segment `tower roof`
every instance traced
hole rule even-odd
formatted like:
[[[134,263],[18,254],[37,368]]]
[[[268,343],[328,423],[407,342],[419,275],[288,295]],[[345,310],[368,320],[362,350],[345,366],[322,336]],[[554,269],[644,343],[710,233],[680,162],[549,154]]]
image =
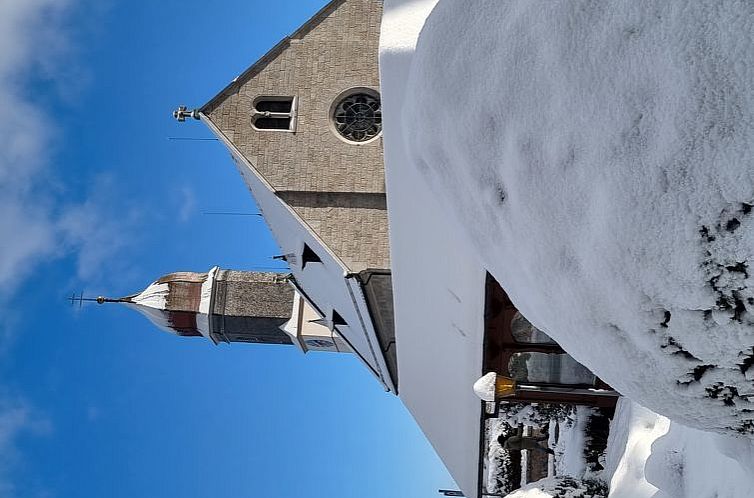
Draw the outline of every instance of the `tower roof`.
[[[208,318],[212,288],[219,267],[213,267],[208,273],[188,272],[176,272],[164,276],[149,285],[142,292],[121,298],[117,300],[138,311],[159,328],[173,334],[184,336],[203,336],[214,341],[211,336],[208,324]]]

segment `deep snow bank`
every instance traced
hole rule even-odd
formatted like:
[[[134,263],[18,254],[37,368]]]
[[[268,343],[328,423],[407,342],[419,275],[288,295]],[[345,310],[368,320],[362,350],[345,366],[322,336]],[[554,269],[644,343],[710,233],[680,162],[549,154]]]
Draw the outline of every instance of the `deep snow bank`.
[[[558,476],[540,480],[522,487],[522,488],[510,494],[506,495],[506,498],[605,498],[607,495],[607,490],[604,484],[599,481],[593,480],[584,480],[578,479],[568,476]]]
[[[697,498],[703,496],[715,496],[719,498],[736,498],[754,495],[754,443],[750,440],[704,432],[683,426],[625,399],[620,399],[612,425],[607,452],[607,477],[610,482],[609,498]]]
[[[754,37],[754,5],[750,2],[689,2],[685,0],[608,2],[530,0],[461,2],[443,0],[427,19],[414,55],[403,110],[404,143],[410,160],[405,163],[420,172],[481,259],[526,317],[622,393],[675,420],[700,428],[753,433],[753,387],[754,283],[749,275],[754,256]]]

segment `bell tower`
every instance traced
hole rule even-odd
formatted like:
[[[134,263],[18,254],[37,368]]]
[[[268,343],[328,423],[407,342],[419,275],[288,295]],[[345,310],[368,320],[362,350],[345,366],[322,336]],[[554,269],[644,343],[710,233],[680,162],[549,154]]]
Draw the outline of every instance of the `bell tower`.
[[[215,267],[206,273],[190,272],[176,272],[161,277],[141,292],[115,300],[139,311],[160,328],[180,336],[204,336],[216,344],[223,342],[243,342],[277,344],[291,344],[291,338],[279,328],[291,319],[294,289],[287,281],[285,274],[266,272],[252,272],[225,270]]]
[[[351,352],[351,348],[335,330],[336,323],[330,323],[315,310],[294,287],[291,276],[283,273],[227,270],[214,267],[208,272],[176,272],[163,276],[138,293],[116,299],[97,297],[97,303],[118,302],[138,311],[161,329],[179,336],[203,336],[215,344],[237,342],[273,344],[295,344],[304,352],[312,350]]]

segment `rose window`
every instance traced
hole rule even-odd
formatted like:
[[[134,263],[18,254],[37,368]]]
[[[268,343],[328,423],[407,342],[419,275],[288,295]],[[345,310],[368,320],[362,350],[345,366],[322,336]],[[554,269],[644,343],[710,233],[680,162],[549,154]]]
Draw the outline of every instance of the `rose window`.
[[[340,135],[351,142],[364,142],[376,137],[381,131],[382,125],[381,104],[378,96],[366,93],[354,93],[343,98],[335,107],[333,117],[335,127]]]

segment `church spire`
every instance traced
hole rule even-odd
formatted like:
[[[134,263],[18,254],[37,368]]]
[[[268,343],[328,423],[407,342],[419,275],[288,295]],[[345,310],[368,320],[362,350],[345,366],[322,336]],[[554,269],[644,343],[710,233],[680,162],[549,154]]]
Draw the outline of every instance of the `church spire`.
[[[284,344],[291,344],[291,338],[280,328],[291,319],[294,291],[287,281],[285,274],[268,272],[246,272],[225,270],[215,267],[208,272],[177,272],[166,275],[153,282],[140,292],[117,299],[98,298],[97,302],[119,302],[138,311],[159,328],[179,336],[203,336],[215,343],[224,342],[246,342]]]
[[[305,352],[309,350],[351,352],[350,346],[332,329],[318,324],[321,317],[294,288],[288,280],[290,275],[280,273],[225,270],[215,267],[208,272],[177,272],[166,275],[151,283],[141,292],[115,299],[100,296],[95,299],[72,296],[71,301],[95,301],[101,304],[108,302],[120,303],[136,310],[161,329],[179,336],[203,336],[215,343],[224,342],[237,342],[279,344],[294,344]]]

